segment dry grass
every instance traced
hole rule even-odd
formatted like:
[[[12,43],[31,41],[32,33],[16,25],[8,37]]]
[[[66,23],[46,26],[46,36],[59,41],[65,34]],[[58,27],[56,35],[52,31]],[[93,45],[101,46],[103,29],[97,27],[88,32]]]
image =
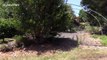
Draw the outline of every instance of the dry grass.
[[[99,50],[95,49],[97,50],[93,49],[86,49],[77,48],[73,49],[74,50],[63,52],[65,51],[58,51],[54,54],[52,54],[48,52],[45,53],[41,55],[37,56],[36,53],[38,52],[31,52],[33,51],[26,52],[24,51],[20,52],[19,51],[7,53],[2,54],[4,53],[0,54],[0,60],[96,60],[107,59],[104,57],[107,57],[107,53],[106,50]]]
[[[39,49],[41,49],[36,51],[31,49],[28,51],[20,50],[12,52],[4,53],[0,53],[0,60],[107,60],[107,49],[95,49],[87,47],[88,48],[84,47],[76,46],[72,49],[73,48],[69,48],[72,47],[70,45],[72,44],[69,42],[74,42],[68,39],[67,40],[66,38],[67,42],[63,41],[64,43],[65,44],[62,43],[60,47],[59,45],[59,47],[55,52],[55,53],[52,51],[50,51],[54,49],[49,49],[44,52],[43,51],[41,55],[38,55],[38,51],[42,52],[40,50],[44,48],[40,47],[41,46],[35,46],[38,47]],[[78,38],[82,38],[79,40],[83,40],[85,36],[86,37],[90,37],[90,34],[84,34],[82,35]],[[89,42],[92,43],[93,41],[93,39],[88,41],[91,41]],[[64,51],[61,47],[61,46],[64,47]],[[67,47],[68,45],[71,47]],[[54,48],[52,46],[49,47]],[[87,40],[86,42],[89,43]],[[47,45],[46,47],[48,47]]]

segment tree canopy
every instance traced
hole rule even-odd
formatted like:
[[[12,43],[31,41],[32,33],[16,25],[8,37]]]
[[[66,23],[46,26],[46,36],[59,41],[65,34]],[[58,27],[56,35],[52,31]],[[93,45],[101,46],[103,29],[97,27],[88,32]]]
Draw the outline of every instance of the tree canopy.
[[[81,5],[83,6],[87,6],[87,8],[90,8],[104,15],[107,15],[106,11],[107,13],[107,6],[106,8],[107,2],[107,0],[82,0]]]
[[[32,35],[34,39],[37,39],[39,37],[46,37],[56,35],[58,31],[65,31],[69,29],[71,29],[71,25],[72,25],[71,23],[73,19],[75,16],[73,11],[71,7],[71,6],[66,3],[65,4],[65,0],[46,0],[48,1],[44,0],[2,0],[2,4],[19,4],[19,6],[15,7],[17,6],[2,6],[0,7],[2,10],[6,10],[7,11],[1,12],[2,16],[2,18],[7,19],[12,18],[16,20],[21,22],[21,26],[22,28],[20,29],[24,30],[22,31],[28,33]]]
[[[81,1],[81,4],[84,7],[84,10],[86,10],[88,13],[87,15],[88,15],[88,17],[91,21],[94,21],[92,22],[94,24],[95,23],[95,26],[97,24],[97,25],[100,25],[98,24],[98,21],[99,21],[99,23],[101,23],[102,25],[104,25],[106,21],[107,22],[102,16],[104,16],[106,18],[107,14],[106,12],[107,12],[107,9],[106,9],[107,7],[106,6],[107,1],[106,0],[83,0]],[[101,15],[103,15],[101,16]],[[97,20],[98,20],[98,21]]]
[[[17,1],[20,6],[19,5],[18,16],[19,18],[22,23],[24,28],[25,28],[27,32],[30,32],[33,36],[37,37],[38,36],[42,36],[40,35],[44,36],[51,35],[49,34],[53,31],[59,31],[57,30],[63,31],[67,29],[71,20],[72,20],[73,14],[73,13],[72,9],[68,5],[64,3],[64,0],[46,0],[48,1],[42,0],[35,0],[37,1],[31,0],[25,0],[27,1],[23,0],[19,0]]]

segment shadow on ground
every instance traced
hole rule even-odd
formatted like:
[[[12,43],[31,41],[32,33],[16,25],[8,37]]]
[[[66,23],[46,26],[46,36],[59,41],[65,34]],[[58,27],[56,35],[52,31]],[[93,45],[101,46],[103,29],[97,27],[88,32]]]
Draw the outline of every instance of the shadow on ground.
[[[58,50],[63,51],[69,51],[74,48],[77,47],[78,47],[78,42],[74,40],[72,40],[69,38],[54,38],[50,39],[47,39],[47,41],[45,43],[41,44],[32,45],[32,46],[26,48],[26,51],[37,51],[39,56],[40,55],[43,53],[50,51],[53,53],[55,53],[55,51],[60,51]]]

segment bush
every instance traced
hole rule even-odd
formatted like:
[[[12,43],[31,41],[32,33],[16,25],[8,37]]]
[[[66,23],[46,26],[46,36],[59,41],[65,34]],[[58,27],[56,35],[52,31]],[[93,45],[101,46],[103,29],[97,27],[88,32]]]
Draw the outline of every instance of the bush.
[[[17,20],[9,19],[0,19],[0,39],[3,39],[3,43],[4,42],[4,38],[10,38],[14,36],[15,34],[16,36],[17,29],[19,25],[18,26],[19,22]]]
[[[26,47],[27,47],[33,44],[35,44],[35,40],[32,40],[27,37],[25,37],[21,35],[16,35],[13,37],[16,41],[17,45],[17,47],[23,47],[21,48]]]
[[[102,32],[101,31],[101,27],[93,26],[88,26],[90,25],[86,26],[85,27],[85,31],[95,34]]]

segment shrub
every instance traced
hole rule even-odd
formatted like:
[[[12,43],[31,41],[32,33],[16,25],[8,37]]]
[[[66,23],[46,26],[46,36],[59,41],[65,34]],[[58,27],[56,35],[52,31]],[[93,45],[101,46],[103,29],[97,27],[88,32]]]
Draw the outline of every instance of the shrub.
[[[3,39],[3,43],[4,42],[4,38],[10,38],[12,37],[16,34],[17,30],[17,29],[19,25],[18,26],[19,22],[17,20],[9,19],[0,19],[0,39]]]
[[[26,47],[27,47],[33,44],[35,44],[35,41],[30,39],[27,37],[25,37],[21,35],[16,35],[13,37],[16,41],[17,45],[17,47],[23,47],[21,48]]]

